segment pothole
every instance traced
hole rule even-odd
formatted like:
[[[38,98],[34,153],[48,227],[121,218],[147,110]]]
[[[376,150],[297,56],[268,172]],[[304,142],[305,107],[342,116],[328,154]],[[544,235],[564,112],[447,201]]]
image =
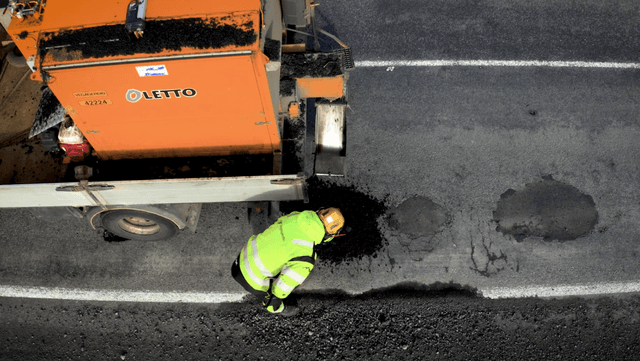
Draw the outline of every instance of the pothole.
[[[432,236],[446,228],[447,216],[445,209],[428,198],[418,196],[407,199],[397,206],[387,210],[387,214],[389,226],[393,229],[414,238]]]
[[[386,208],[383,202],[351,186],[338,185],[322,181],[314,177],[308,180],[308,191],[310,202],[306,204],[302,202],[281,202],[281,212],[288,213],[293,211],[312,210],[317,210],[324,207],[338,207],[345,217],[345,236],[336,238],[331,242],[322,244],[316,247],[319,261],[335,264],[346,262],[368,256],[376,257],[377,253],[386,243],[378,228],[378,218],[385,214]]]
[[[498,224],[497,231],[514,236],[517,241],[522,241],[528,236],[541,237],[545,240],[569,241],[588,235],[594,228],[598,219],[598,214],[593,198],[570,185],[553,180],[551,176],[546,176],[542,182],[526,184],[523,190],[517,191],[510,189],[503,193],[494,213],[494,219]]]

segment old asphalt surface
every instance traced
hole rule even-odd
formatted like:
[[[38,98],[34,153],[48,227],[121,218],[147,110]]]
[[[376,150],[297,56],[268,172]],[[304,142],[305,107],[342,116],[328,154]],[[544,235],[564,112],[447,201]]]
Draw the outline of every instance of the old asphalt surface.
[[[0,297],[0,359],[5,360],[346,359],[525,360],[633,360],[639,358],[640,300],[636,295],[606,295],[597,297],[486,299],[479,293],[500,288],[539,286],[554,290],[563,285],[637,282],[640,278],[640,221],[638,180],[640,95],[638,69],[540,66],[404,66],[399,63],[360,66],[350,74],[349,179],[338,183],[337,197],[327,201],[378,217],[366,224],[352,224],[352,245],[364,245],[358,251],[327,248],[317,269],[290,302],[301,307],[300,315],[286,319],[265,314],[253,300],[223,304],[209,304],[73,301]],[[375,0],[355,2],[347,0],[321,3],[318,24],[352,46],[357,65],[365,61],[440,60],[576,61],[611,63],[637,63],[640,46],[640,5],[633,1],[531,1],[471,0],[401,1]],[[125,290],[241,292],[228,274],[229,265],[244,242],[257,230],[248,226],[244,204],[205,205],[197,234],[183,233],[168,243],[106,243],[80,219],[41,223],[24,209],[0,209],[0,286]],[[38,86],[30,83],[12,105],[32,102]],[[28,119],[28,114],[1,109],[3,128],[9,119]],[[16,83],[22,73],[9,69],[5,78]]]

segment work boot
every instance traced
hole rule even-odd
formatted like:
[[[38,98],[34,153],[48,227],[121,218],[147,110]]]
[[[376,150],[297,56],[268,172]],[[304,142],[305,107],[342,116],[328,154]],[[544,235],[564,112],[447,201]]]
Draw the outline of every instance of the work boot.
[[[295,306],[285,306],[284,310],[281,312],[277,314],[286,317],[290,317],[295,315],[298,314],[299,310],[299,308]]]

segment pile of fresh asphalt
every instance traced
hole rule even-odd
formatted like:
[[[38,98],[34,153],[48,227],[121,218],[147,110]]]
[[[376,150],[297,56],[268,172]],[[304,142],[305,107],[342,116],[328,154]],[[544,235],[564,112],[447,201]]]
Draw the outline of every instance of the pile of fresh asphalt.
[[[174,360],[178,359],[199,360],[428,360],[432,359],[453,360],[634,360],[640,351],[640,297],[549,300],[532,299],[492,300],[477,298],[465,291],[423,291],[405,288],[351,296],[340,294],[309,294],[296,296],[301,310],[297,316],[285,318],[268,314],[254,303],[228,304],[220,307],[182,304],[104,304],[99,306],[76,302],[0,299],[0,314],[4,315],[0,328],[0,360]]]
[[[190,18],[186,19],[154,20],[147,21],[143,37],[139,39],[127,32],[123,24],[108,25],[42,34],[47,40],[40,42],[40,50],[43,55],[50,51],[56,52],[56,56],[60,58],[74,51],[80,51],[83,58],[96,58],[143,53],[153,54],[168,50],[179,51],[186,47],[200,49],[215,49],[227,46],[245,46],[253,43],[258,39],[253,28],[253,22],[249,21],[235,26],[221,23],[214,19]],[[56,50],[64,49],[63,54]]]
[[[376,257],[378,253],[387,242],[382,236],[378,228],[378,219],[385,214],[386,210],[384,203],[352,185],[340,185],[318,179],[316,176],[308,180],[309,203],[297,202],[283,202],[281,209],[285,214],[294,211],[312,210],[316,211],[322,208],[335,207],[340,209],[345,218],[344,236],[335,237],[333,241],[319,245],[316,249],[320,261],[332,264],[337,264],[354,260],[367,256]]]

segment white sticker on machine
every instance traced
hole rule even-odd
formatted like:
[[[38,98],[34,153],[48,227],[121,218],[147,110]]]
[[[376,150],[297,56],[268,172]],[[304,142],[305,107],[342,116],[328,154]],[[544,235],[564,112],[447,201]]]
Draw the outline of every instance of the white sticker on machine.
[[[136,69],[140,77],[160,76],[164,76],[168,75],[168,73],[167,68],[163,65],[153,65],[151,66],[140,66],[136,67]]]

